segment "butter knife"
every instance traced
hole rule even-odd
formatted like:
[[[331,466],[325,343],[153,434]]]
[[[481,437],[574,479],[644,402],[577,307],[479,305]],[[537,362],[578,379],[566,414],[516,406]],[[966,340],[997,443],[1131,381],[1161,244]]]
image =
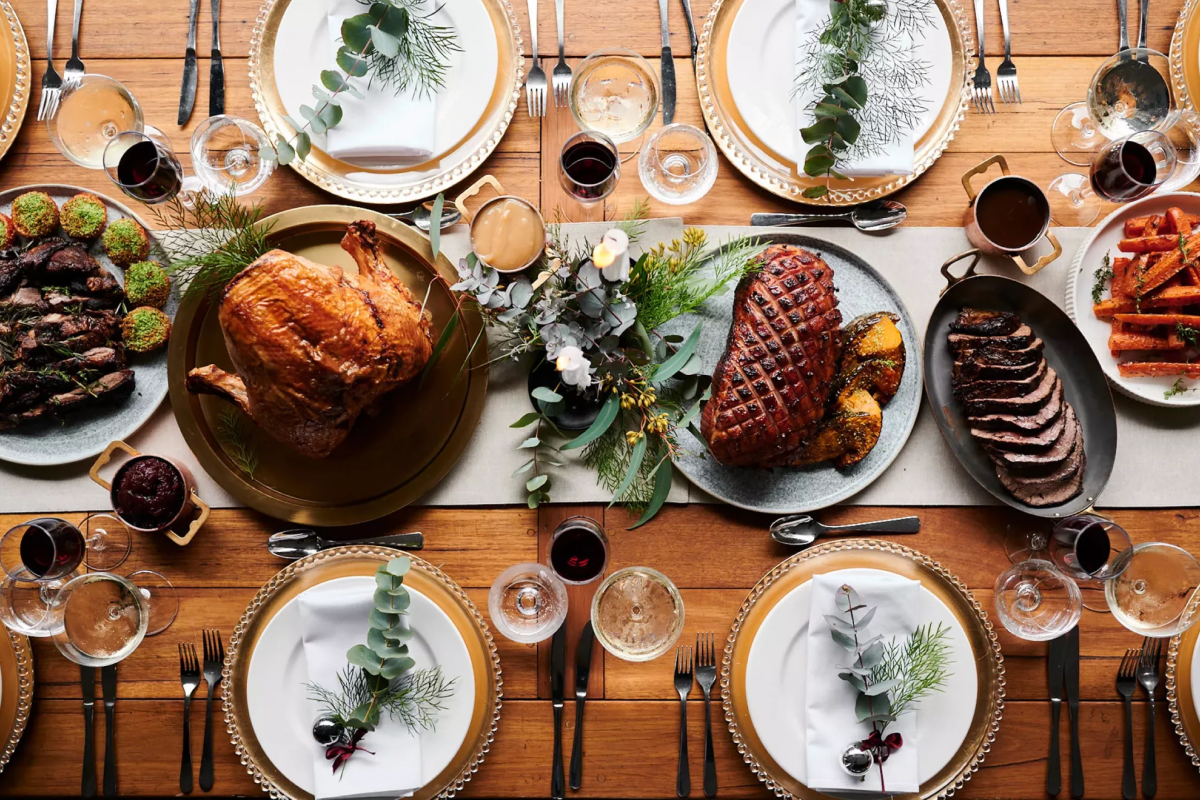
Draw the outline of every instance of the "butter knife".
[[[594,629],[590,620],[584,626],[577,643],[575,677],[576,720],[569,776],[569,787],[574,790],[579,790],[581,786],[583,747],[583,719],[585,700],[587,695],[594,638]]]
[[[670,43],[668,0],[659,0],[659,6],[661,25],[662,48],[661,53],[661,79],[663,118],[664,125],[672,123],[675,109],[676,97],[676,84],[673,59]]]
[[[106,742],[103,781],[103,794],[107,797],[117,797],[117,780],[115,758],[115,705],[117,693],[117,666],[113,664],[101,668],[101,676],[106,728],[105,736]]]
[[[1065,678],[1065,666],[1067,643],[1065,635],[1050,641],[1048,663],[1049,690],[1051,705],[1050,747],[1047,766],[1046,785],[1046,793],[1051,796],[1057,796],[1061,790],[1061,773],[1059,735],[1061,708],[1063,697],[1063,686]]]
[[[225,111],[225,80],[219,35],[219,24],[221,0],[211,0],[212,22],[212,36],[209,95],[209,116],[223,115]]]
[[[1079,699],[1079,629],[1077,625],[1066,636],[1065,682],[1069,714],[1071,725],[1071,751],[1070,782],[1071,796],[1077,800],[1084,797],[1084,777],[1081,757],[1078,721]]]
[[[698,38],[696,32],[693,15],[690,4],[690,0],[681,0],[690,41],[690,47],[693,69],[695,73],[698,48]]]
[[[180,101],[177,123],[181,126],[185,125],[190,117],[193,110],[197,88],[197,66],[196,45],[197,29],[200,0],[190,0],[189,23],[189,33],[182,81]]]
[[[95,668],[81,665],[80,669],[83,698],[83,711],[85,723],[83,763],[81,795],[85,797],[94,797],[96,792],[95,756],[94,749],[94,713],[95,691]]]
[[[550,797],[554,800],[563,800],[565,795],[562,747],[562,722],[565,690],[566,626],[565,621],[554,634],[551,645],[550,666],[550,677],[554,722],[554,737],[552,775]]]

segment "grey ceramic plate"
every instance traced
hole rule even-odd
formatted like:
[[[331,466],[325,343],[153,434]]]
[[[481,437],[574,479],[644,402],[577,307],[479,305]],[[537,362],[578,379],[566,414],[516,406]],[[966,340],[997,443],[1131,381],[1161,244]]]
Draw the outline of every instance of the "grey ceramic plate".
[[[771,243],[797,245],[819,254],[833,269],[839,304],[845,321],[874,311],[888,311],[898,314],[906,353],[906,366],[899,391],[883,410],[883,429],[876,447],[858,464],[841,471],[828,462],[803,468],[755,469],[722,465],[707,454],[707,445],[688,430],[680,435],[684,453],[675,464],[698,487],[729,504],[749,510],[775,514],[806,513],[841,502],[865,488],[887,469],[907,441],[919,413],[922,390],[922,356],[917,330],[900,297],[881,274],[853,252],[828,242],[803,235],[780,233],[762,237]],[[733,290],[709,300],[698,314],[672,321],[669,332],[688,334],[698,321],[702,326],[698,351],[704,373],[711,374],[723,352],[732,320]]]
[[[143,355],[130,354],[130,364],[135,374],[135,388],[129,397],[111,404],[81,411],[67,418],[61,425],[53,421],[0,432],[0,460],[22,464],[43,466],[70,463],[98,455],[111,441],[128,437],[142,426],[154,412],[167,394],[167,349],[163,348],[154,353]],[[0,193],[0,212],[9,214],[12,201],[18,194],[35,190],[47,192],[60,206],[72,196],[89,190],[65,185],[39,185],[15,188]],[[150,228],[123,204],[99,195],[107,205],[109,222],[125,217],[137,219],[154,241]],[[123,271],[110,262],[97,241],[88,246],[88,252],[123,283]],[[173,294],[164,310],[173,320],[178,303]]]

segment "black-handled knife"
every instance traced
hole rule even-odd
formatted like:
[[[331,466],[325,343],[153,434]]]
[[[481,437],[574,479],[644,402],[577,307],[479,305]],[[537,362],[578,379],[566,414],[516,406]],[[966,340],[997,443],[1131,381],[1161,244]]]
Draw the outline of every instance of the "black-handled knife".
[[[1066,636],[1061,636],[1049,642],[1048,674],[1051,712],[1050,747],[1047,766],[1046,783],[1046,793],[1051,796],[1057,796],[1061,790],[1061,770],[1059,736],[1061,709],[1063,697],[1063,686],[1065,678]]]
[[[569,785],[572,790],[579,790],[581,786],[583,747],[583,725],[585,701],[587,694],[593,645],[595,636],[590,619],[584,626],[577,644],[575,678],[575,726],[573,746],[569,774]]]
[[[555,633],[552,639],[550,661],[550,676],[554,721],[554,738],[552,776],[550,796],[553,800],[562,800],[565,795],[565,788],[562,746],[562,721],[564,704],[566,645],[566,627],[565,622]]]
[[[219,24],[221,0],[211,0],[212,22],[212,36],[209,95],[209,116],[223,115],[225,111],[225,81],[219,36]]]
[[[673,60],[670,43],[668,0],[659,0],[659,7],[661,23],[662,46],[661,55],[661,72],[663,120],[664,125],[672,123],[675,109],[676,97],[676,83]]]
[[[107,797],[117,797],[117,781],[115,751],[115,718],[114,714],[117,695],[117,668],[115,663],[101,668],[102,693],[105,711],[105,752],[103,782],[103,794]]]
[[[85,723],[81,793],[82,797],[93,797],[96,793],[96,784],[94,739],[95,668],[81,665],[80,670],[83,699],[83,711]]]
[[[1084,797],[1084,777],[1080,749],[1078,717],[1079,701],[1079,629],[1077,625],[1066,636],[1067,641],[1065,667],[1065,682],[1071,729],[1071,753],[1070,780],[1071,796],[1077,800]]]
[[[196,97],[198,76],[197,71],[196,38],[200,0],[190,0],[189,23],[189,32],[182,80],[180,102],[177,123],[181,126],[186,124],[192,113]]]

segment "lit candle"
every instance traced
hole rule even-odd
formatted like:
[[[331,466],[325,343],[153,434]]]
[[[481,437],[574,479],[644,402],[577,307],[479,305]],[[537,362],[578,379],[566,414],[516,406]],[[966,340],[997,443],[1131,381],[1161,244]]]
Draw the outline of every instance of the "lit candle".
[[[593,250],[592,259],[595,266],[600,269],[604,279],[613,282],[622,282],[628,280],[630,271],[631,259],[629,251],[629,237],[624,231],[614,228],[605,233],[601,240]]]

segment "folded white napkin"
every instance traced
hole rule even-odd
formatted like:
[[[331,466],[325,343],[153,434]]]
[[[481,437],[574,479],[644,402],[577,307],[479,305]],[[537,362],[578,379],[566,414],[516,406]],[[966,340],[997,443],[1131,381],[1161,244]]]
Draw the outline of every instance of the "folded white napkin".
[[[335,158],[361,163],[387,165],[397,160],[414,160],[431,158],[435,148],[437,105],[436,93],[421,93],[411,90],[397,95],[394,90],[363,78],[355,78],[354,85],[365,95],[363,100],[346,93],[339,94],[343,116],[341,122],[326,133],[326,152]],[[348,17],[364,13],[367,8],[355,0],[334,0],[327,14],[328,35],[332,48],[327,62],[331,62],[341,44],[341,23]]]
[[[357,752],[336,775],[332,771],[333,762],[325,758],[325,749],[311,739],[316,800],[339,798],[393,798],[410,795],[425,784],[422,772],[421,741],[419,735],[384,714],[380,727],[365,736],[362,745],[375,754]],[[308,680],[329,688],[338,687],[336,675],[347,667],[346,654],[351,647],[365,642],[375,587],[374,577],[358,576],[326,582],[303,593],[298,597],[304,654],[307,664]],[[317,717],[319,705],[312,701],[312,719]]]
[[[868,177],[912,174],[914,165],[913,139],[911,131],[905,131],[876,154],[839,164],[836,169],[849,177]],[[830,0],[796,0],[795,39],[796,51],[794,61],[798,76],[803,62],[804,50],[811,37],[811,32],[824,25],[830,16]],[[813,113],[813,105],[819,98],[815,91],[796,92],[792,100],[797,122],[794,133],[797,158],[797,172],[802,175],[804,155],[812,147],[803,141],[799,129],[812,125],[815,120]],[[911,36],[901,32],[902,37],[911,43]]]
[[[855,711],[857,691],[851,684],[839,679],[837,665],[850,665],[854,657],[832,639],[825,615],[838,615],[835,594],[843,582],[840,572],[814,576],[809,621],[806,708],[808,788],[824,791],[879,793],[881,786],[878,764],[864,781],[845,773],[841,765],[841,756],[847,747],[868,737],[872,726],[857,722]],[[920,582],[882,571],[873,571],[865,576],[861,570],[856,572],[851,585],[863,604],[876,609],[867,636],[882,635],[885,641],[906,639],[918,625]],[[893,753],[883,767],[887,794],[918,792],[920,787],[916,710],[901,716],[887,727],[885,734],[901,733],[903,746]]]

